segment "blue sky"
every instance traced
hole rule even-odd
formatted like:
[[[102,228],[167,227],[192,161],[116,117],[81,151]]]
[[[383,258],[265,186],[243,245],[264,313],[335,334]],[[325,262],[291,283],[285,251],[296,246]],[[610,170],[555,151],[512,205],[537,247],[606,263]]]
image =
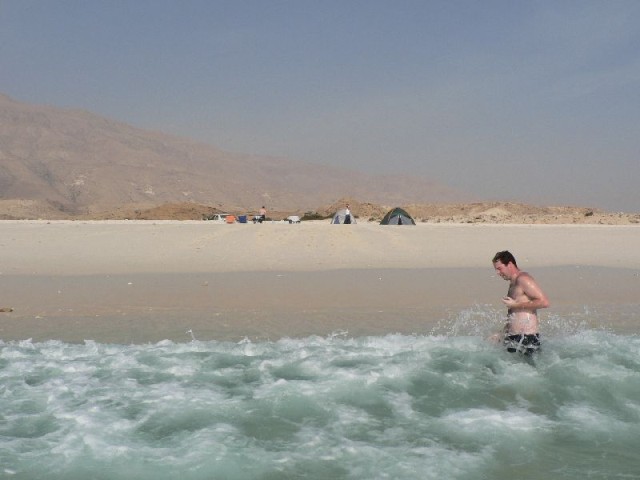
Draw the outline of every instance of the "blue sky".
[[[547,1],[273,0],[252,1],[179,0],[0,0],[0,91],[20,101],[88,110],[136,126],[186,136],[232,151],[277,156],[380,173],[396,172],[420,175],[464,191],[479,200],[511,200],[547,205],[585,205],[616,211],[640,212],[640,1],[602,0]]]

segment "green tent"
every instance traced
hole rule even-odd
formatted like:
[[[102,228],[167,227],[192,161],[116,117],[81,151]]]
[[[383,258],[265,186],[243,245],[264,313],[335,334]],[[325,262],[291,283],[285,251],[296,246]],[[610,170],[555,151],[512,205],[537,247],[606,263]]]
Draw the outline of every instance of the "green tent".
[[[394,208],[386,214],[380,223],[382,225],[415,225],[415,221],[413,219],[406,211],[401,208]]]

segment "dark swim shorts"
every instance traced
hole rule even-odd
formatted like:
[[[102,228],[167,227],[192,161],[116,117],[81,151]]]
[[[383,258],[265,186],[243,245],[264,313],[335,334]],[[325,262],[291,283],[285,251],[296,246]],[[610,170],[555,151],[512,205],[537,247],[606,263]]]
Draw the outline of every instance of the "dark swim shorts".
[[[517,352],[526,355],[531,355],[540,349],[541,344],[539,334],[517,334],[513,335],[506,335],[503,342],[509,352]]]

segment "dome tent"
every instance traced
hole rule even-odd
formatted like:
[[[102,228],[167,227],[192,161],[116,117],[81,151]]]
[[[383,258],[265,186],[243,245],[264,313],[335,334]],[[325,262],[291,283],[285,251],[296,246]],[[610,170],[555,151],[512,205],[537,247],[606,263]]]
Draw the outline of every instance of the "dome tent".
[[[355,218],[353,214],[352,213],[348,216],[350,217],[347,222],[347,216],[346,209],[341,209],[343,210],[338,210],[334,215],[332,219],[332,224],[343,224],[348,223],[353,224],[357,223]]]
[[[415,221],[413,219],[406,211],[401,208],[394,208],[386,214],[380,223],[382,225],[415,225]]]

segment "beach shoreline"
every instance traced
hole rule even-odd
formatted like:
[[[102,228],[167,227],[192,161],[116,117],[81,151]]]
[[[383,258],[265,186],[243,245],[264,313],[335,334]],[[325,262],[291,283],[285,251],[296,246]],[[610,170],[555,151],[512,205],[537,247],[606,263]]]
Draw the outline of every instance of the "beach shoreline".
[[[551,299],[552,307],[541,316],[550,320],[589,308],[626,312],[608,319],[594,318],[590,327],[637,333],[634,314],[640,283],[640,254],[635,247],[640,239],[639,226],[549,225],[425,225],[398,227],[363,224],[347,226],[316,222],[298,224],[226,225],[203,222],[149,221],[88,222],[60,221],[0,221],[0,304],[15,311],[0,314],[0,340],[51,339],[73,342],[138,343],[163,341],[264,339],[274,340],[288,336],[328,335],[347,331],[349,335],[440,334],[459,321],[461,313],[492,328],[500,324],[503,308],[499,300],[506,290],[506,283],[494,274],[490,261],[496,250],[509,249],[515,254],[521,268],[535,275]],[[464,326],[456,328],[456,334],[465,334]]]

